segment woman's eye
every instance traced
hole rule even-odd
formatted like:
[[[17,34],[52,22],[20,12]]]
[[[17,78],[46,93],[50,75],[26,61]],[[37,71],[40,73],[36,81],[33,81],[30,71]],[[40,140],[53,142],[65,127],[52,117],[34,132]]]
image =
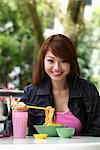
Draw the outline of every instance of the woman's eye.
[[[48,62],[53,63],[54,61],[50,59],[48,59]]]

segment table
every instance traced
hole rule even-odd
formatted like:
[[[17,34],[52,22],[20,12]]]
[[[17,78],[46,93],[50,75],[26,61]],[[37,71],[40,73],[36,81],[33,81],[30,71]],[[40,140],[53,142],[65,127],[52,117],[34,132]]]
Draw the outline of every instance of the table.
[[[0,89],[0,97],[5,98],[12,96],[13,97],[21,97],[23,95],[24,91],[22,90],[6,90]]]
[[[65,139],[58,137],[47,137],[47,139],[34,139],[31,135],[30,137],[26,136],[28,137],[21,139],[15,139],[12,137],[6,137],[0,138],[0,149],[5,150],[19,150],[17,149],[21,150],[22,147],[22,150],[36,150],[34,149],[39,150],[100,150],[100,137],[92,137],[78,136],[74,136],[71,138]]]

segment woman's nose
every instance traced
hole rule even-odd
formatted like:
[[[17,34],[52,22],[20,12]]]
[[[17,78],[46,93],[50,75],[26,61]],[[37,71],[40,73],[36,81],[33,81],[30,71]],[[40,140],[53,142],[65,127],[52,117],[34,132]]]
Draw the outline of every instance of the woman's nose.
[[[59,70],[60,68],[60,63],[59,62],[55,62],[53,68],[55,70]]]

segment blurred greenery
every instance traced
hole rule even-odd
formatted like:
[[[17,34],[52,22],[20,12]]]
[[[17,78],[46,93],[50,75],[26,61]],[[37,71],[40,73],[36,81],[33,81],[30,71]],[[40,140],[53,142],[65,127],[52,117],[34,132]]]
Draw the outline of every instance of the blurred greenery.
[[[62,12],[60,5],[60,1],[56,0],[55,1],[51,0],[19,0],[21,1],[15,0],[0,0],[0,88],[7,87],[9,82],[13,83],[15,86],[15,88],[23,89],[24,86],[31,83],[33,66],[36,61],[37,56],[39,48],[44,37],[44,32],[46,28],[54,28],[54,21],[55,17],[58,17],[62,25],[64,30],[64,34],[68,35],[69,30],[74,38],[77,49],[78,59],[80,65],[81,71],[81,76],[94,82],[98,89],[100,90],[100,84],[99,86],[100,76],[99,78],[100,70],[99,66],[97,69],[99,70],[97,74],[95,74],[95,65],[100,66],[100,61],[98,56],[95,61],[94,59],[93,61],[95,50],[99,53],[100,45],[100,9],[99,5],[94,11],[92,15],[89,20],[84,20],[83,16],[85,4],[80,2],[80,11],[75,7],[77,5],[70,4],[74,7],[71,7],[66,8],[66,12],[68,11],[67,15]],[[11,74],[17,66],[20,70],[20,73],[13,76]],[[73,8],[73,14],[71,10],[69,11],[69,8],[72,9]],[[72,15],[71,17],[70,11],[74,17],[74,22]],[[68,18],[72,17],[72,20]],[[70,20],[70,22],[67,21]],[[76,16],[76,21],[75,19]],[[70,30],[69,29],[70,26]]]
[[[99,18],[100,14],[100,6],[96,8],[93,13],[90,19],[85,23],[85,27],[84,32],[81,33],[78,39],[78,58],[81,70],[81,73],[82,77],[83,77],[92,81],[97,87],[100,92],[100,16]],[[97,72],[99,73],[94,73]]]

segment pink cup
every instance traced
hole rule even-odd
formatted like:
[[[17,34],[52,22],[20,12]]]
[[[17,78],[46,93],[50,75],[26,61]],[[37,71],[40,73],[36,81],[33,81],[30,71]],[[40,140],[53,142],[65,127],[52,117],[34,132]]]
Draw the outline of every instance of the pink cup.
[[[12,111],[12,115],[13,127],[13,134],[14,138],[25,138],[26,136],[27,123],[28,117],[28,112],[20,112]]]

